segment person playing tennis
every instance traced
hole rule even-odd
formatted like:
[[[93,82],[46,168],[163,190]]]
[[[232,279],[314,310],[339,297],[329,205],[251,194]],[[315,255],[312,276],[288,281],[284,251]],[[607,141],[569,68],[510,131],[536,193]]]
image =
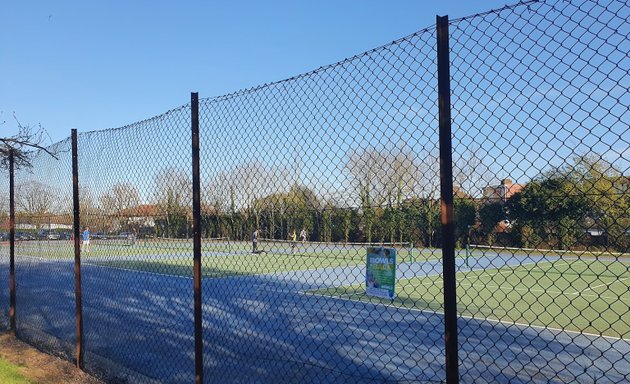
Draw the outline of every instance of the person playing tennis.
[[[83,247],[83,251],[87,252],[88,254],[90,251],[90,234],[89,227],[85,227],[85,228],[82,234],[82,238],[83,242],[82,243]]]
[[[258,237],[259,232],[257,228],[253,233],[252,236],[252,252],[253,254],[257,253]]]
[[[291,251],[294,256],[296,252],[297,242],[297,237],[296,232],[294,229],[290,236],[291,244]]]
[[[303,228],[300,234],[302,245],[304,245],[307,239],[307,234],[305,229]]]

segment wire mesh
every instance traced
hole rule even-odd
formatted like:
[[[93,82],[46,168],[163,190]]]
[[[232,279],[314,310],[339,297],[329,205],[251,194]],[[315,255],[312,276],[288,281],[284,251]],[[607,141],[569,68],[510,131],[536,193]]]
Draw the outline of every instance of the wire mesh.
[[[326,382],[441,381],[444,377],[440,289],[424,302],[414,301],[415,294],[427,297],[427,286],[400,283],[393,298],[366,295],[366,260],[369,249],[390,248],[398,251],[397,267],[387,270],[402,280],[438,275],[442,271],[436,246],[440,242],[436,116],[435,31],[424,30],[393,43],[343,61],[291,79],[200,102],[202,178],[202,197],[209,209],[206,215],[210,237],[226,236],[239,242],[239,246],[209,252],[204,261],[204,307],[205,377],[212,381],[243,381],[254,376],[262,382]]]
[[[9,179],[7,170],[2,169],[0,172],[0,331],[5,331],[9,329],[9,310],[10,306],[9,291],[9,280],[10,276],[9,272],[9,232],[10,228],[9,221]]]
[[[535,382],[543,379],[561,382],[627,382],[630,378],[629,346],[630,330],[630,234],[629,197],[628,71],[630,67],[628,33],[629,4],[623,1],[567,1],[532,2],[451,22],[451,41],[454,167],[458,168],[459,206],[470,214],[458,217],[459,239],[472,243],[460,265],[457,277],[461,371],[463,382]]]
[[[32,168],[15,169],[15,231],[16,331],[21,338],[49,352],[73,361],[75,334],[74,336],[75,314],[73,249],[67,237],[61,238],[72,230],[72,199],[65,196],[72,196],[72,180],[70,139],[51,146],[48,150],[54,157],[42,149],[31,155]]]
[[[80,180],[83,297],[86,368],[110,380],[125,380],[131,382],[192,382],[194,378],[191,308],[192,304],[192,275],[189,262],[192,258],[192,243],[171,240],[191,237],[190,109],[188,105],[124,128],[80,134],[78,139]]]

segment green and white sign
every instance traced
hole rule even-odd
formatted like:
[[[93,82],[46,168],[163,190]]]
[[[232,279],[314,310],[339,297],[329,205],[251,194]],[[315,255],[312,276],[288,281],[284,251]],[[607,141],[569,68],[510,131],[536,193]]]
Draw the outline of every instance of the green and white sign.
[[[395,296],[396,270],[396,250],[393,248],[387,248],[380,247],[376,248],[367,248],[367,254],[366,277],[366,294],[369,295],[393,300]]]

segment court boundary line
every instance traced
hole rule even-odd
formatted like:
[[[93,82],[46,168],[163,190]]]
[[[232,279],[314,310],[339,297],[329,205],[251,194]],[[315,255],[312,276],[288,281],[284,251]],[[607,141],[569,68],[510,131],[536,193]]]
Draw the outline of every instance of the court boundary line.
[[[630,277],[627,277],[613,281],[609,283],[600,284],[596,286],[590,287],[584,290],[583,292],[586,291],[592,290],[606,286],[619,282],[630,279]]]
[[[582,291],[569,292],[567,293],[555,291],[527,290],[533,292],[547,292],[561,294],[566,296],[570,295],[590,297],[597,297],[604,298],[606,297],[591,295],[582,295],[583,292],[588,291],[613,284],[618,282],[630,279],[630,276],[607,283],[600,284],[592,287],[587,288]],[[559,258],[558,260],[552,261],[548,261],[546,260],[542,262],[549,263],[569,263],[568,259]],[[513,273],[516,272],[516,268],[520,267],[524,267],[529,264],[521,264],[517,265],[508,265]],[[500,271],[503,268],[499,267],[495,268],[498,272],[487,275],[487,277],[491,277],[500,274],[505,273]],[[475,271],[486,271],[482,269],[475,270],[471,269],[471,270],[466,272],[460,271],[457,273],[469,273]],[[528,265],[538,266],[539,262],[535,262]],[[494,288],[503,289],[500,285],[496,286],[493,286]],[[469,283],[468,286],[475,286],[477,285]],[[481,278],[486,277],[481,274],[479,277]],[[621,299],[621,301],[625,301],[628,299]],[[532,270],[532,268],[527,268],[528,270]],[[458,283],[461,285],[464,283]],[[519,290],[513,287],[517,291]],[[524,291],[522,288],[520,291]]]
[[[458,314],[458,318],[492,322],[506,325],[513,325],[526,328],[528,327],[550,331],[569,333],[580,335],[584,335],[592,337],[611,339],[617,341],[630,342],[630,339],[619,337],[604,335],[600,335],[586,332],[582,332],[571,330],[566,330],[538,325],[520,323],[516,322],[490,318],[483,318],[466,315]],[[369,304],[383,307],[387,309],[392,308],[401,309],[414,312],[438,314],[444,316],[444,312],[428,309],[410,308],[398,305],[368,302],[360,300],[342,297],[308,292],[300,290],[298,293],[304,295],[318,296],[356,303]]]
[[[168,277],[180,278],[192,280],[194,277],[183,276],[181,275],[167,274],[156,272],[146,271],[138,269],[134,269],[102,265],[87,262],[81,261],[81,266],[87,266],[91,267],[111,269],[116,270],[120,270],[128,272],[141,273],[159,276]],[[21,258],[29,258],[43,261],[49,263],[56,263],[60,262],[65,263],[71,263],[74,261],[72,259],[64,260],[55,260],[34,256],[24,255],[20,255]]]
[[[488,245],[476,244],[469,244],[470,248],[478,250],[484,253],[489,252],[510,251],[518,251],[528,256],[537,255],[532,252],[537,252],[543,255],[557,254],[562,255],[570,253],[577,258],[584,257],[584,255],[594,255],[591,257],[597,258],[601,255],[610,255],[614,258],[624,258],[630,256],[630,253],[618,252],[597,251],[581,250],[572,250],[550,249],[527,248],[511,247],[500,247]],[[609,256],[602,256],[607,257]]]
[[[92,267],[100,268],[104,268],[129,272],[136,272],[153,275],[165,277],[171,277],[193,280],[193,277],[172,274],[168,274],[156,272],[146,271],[138,269],[133,269],[120,267],[101,265],[90,263],[86,263],[82,262],[81,265],[86,265]]]
[[[566,293],[558,291],[537,289],[527,289],[512,287],[511,290],[519,292],[544,293],[551,293],[565,296],[574,295],[579,295],[583,297],[588,297],[605,299],[616,300],[620,301],[625,302],[630,300],[630,298],[618,298],[598,295],[592,294],[582,294],[582,292],[572,292]],[[462,283],[458,283],[458,286],[464,286],[480,288],[490,288],[508,291],[500,285],[486,285],[478,284]]]

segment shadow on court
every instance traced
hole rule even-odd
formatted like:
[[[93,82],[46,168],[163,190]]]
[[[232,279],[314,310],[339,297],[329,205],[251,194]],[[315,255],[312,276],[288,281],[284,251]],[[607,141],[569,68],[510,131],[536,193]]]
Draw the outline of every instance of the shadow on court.
[[[282,275],[252,276],[205,279],[203,284],[204,314],[204,353],[206,382],[255,382],[266,383],[289,382],[423,382],[444,380],[443,316],[437,313],[300,293],[301,289],[318,286],[303,281],[299,271]],[[83,294],[86,367],[90,372],[121,382],[153,382],[186,383],[194,381],[194,357],[192,279],[86,265],[83,269]],[[481,320],[459,318],[460,347],[462,382],[477,382],[622,381],[630,375],[630,366],[624,358],[630,351],[630,342]],[[16,267],[18,280],[18,317],[20,333],[36,343],[48,343],[50,350],[72,357],[74,352],[74,281],[72,265],[67,262],[22,262]]]

